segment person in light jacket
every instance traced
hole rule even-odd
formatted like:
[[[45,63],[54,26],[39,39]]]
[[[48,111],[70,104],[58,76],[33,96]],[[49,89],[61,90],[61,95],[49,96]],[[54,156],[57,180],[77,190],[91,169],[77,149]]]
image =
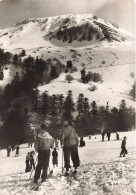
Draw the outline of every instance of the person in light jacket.
[[[66,176],[69,175],[69,168],[71,167],[70,164],[70,155],[73,163],[73,165],[74,169],[75,167],[74,173],[77,173],[77,168],[79,167],[80,163],[78,152],[78,141],[79,143],[78,137],[75,130],[72,126],[69,125],[67,121],[64,121],[64,127],[62,131],[61,144],[63,148],[64,154],[64,163],[65,163],[64,167],[66,168],[66,172],[65,174]]]
[[[47,178],[47,173],[49,164],[50,152],[50,148],[53,148],[54,144],[54,140],[50,134],[45,130],[46,126],[43,124],[42,123],[41,128],[37,136],[37,139],[35,143],[35,148],[38,152],[38,163],[36,167],[34,178],[34,183],[38,183],[37,182],[40,177],[41,174],[42,182],[45,182]],[[41,169],[42,171],[42,176],[41,173]]]

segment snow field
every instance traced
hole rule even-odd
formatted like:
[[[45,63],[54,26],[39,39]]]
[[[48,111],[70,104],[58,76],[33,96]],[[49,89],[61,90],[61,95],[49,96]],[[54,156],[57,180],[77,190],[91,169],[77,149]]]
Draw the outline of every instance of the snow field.
[[[134,103],[130,98],[129,94],[130,90],[132,87],[134,80],[135,79],[131,78],[130,73],[134,71],[134,66],[132,64],[128,64],[124,65],[116,66],[111,66],[107,68],[103,67],[96,69],[89,69],[88,67],[87,72],[90,71],[100,73],[102,76],[103,82],[101,83],[97,83],[91,82],[87,84],[83,84],[81,81],[81,76],[80,71],[72,73],[71,75],[73,76],[74,80],[70,83],[68,83],[65,79],[66,74],[62,73],[58,78],[53,80],[48,84],[39,87],[40,92],[49,91],[47,92],[51,95],[56,94],[62,94],[66,96],[68,91],[72,89],[74,102],[76,102],[77,99],[80,93],[81,93],[85,94],[83,95],[88,98],[90,102],[90,103],[95,100],[98,105],[106,105],[107,102],[109,102],[109,106],[111,107],[115,106],[118,107],[122,99],[125,99],[128,107],[130,106],[134,107]],[[92,92],[88,88],[94,85],[98,86],[97,87],[97,90]]]
[[[128,153],[127,157],[123,158],[119,158],[121,142],[121,140],[117,141],[115,140],[115,136],[114,132],[111,136],[111,141],[108,142],[106,137],[105,142],[101,142],[101,135],[92,136],[90,141],[88,137],[85,138],[86,146],[82,148],[79,147],[79,155],[81,162],[78,172],[77,176],[78,180],[72,179],[67,180],[64,176],[60,176],[61,174],[62,158],[62,152],[61,147],[58,151],[58,167],[53,170],[53,176],[46,181],[40,188],[38,192],[31,191],[30,189],[31,183],[28,179],[31,173],[24,173],[25,167],[25,157],[28,151],[32,150],[31,148],[27,148],[27,144],[21,145],[20,153],[20,157],[12,157],[13,153],[8,159],[6,156],[6,150],[1,150],[0,157],[1,166],[0,179],[0,194],[4,195],[15,194],[32,194],[36,195],[38,194],[42,195],[46,194],[53,195],[113,195],[135,195],[136,191],[134,183],[135,181],[135,163],[136,157],[135,152],[135,142],[136,134],[135,130],[130,132],[124,132],[120,133],[120,139],[123,139],[124,136],[127,136],[127,145]],[[52,169],[51,163],[52,159],[50,157],[50,169]]]

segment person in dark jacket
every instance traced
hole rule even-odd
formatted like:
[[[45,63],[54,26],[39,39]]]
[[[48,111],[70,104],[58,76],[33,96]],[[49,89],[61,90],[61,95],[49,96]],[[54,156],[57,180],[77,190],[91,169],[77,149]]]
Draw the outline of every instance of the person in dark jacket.
[[[15,145],[13,144],[11,145],[12,151],[13,152],[15,148]]]
[[[109,140],[110,142],[110,138],[111,134],[110,131],[107,131],[108,142]]]
[[[84,142],[83,137],[81,137],[80,140],[80,147],[86,146],[85,145],[85,140]]]
[[[52,154],[53,157],[52,162],[55,169],[55,164],[58,168],[58,151],[57,153],[56,148],[54,148],[54,152],[53,150]]]
[[[120,157],[122,157],[122,154],[124,158],[126,153],[127,154],[128,153],[126,147],[126,141],[127,137],[125,136],[122,142],[121,146],[121,150]]]
[[[32,169],[33,168],[35,170],[34,155],[35,155],[34,151],[31,151],[30,156],[30,168]]]
[[[31,168],[30,170],[30,152],[28,152],[26,156],[26,162],[25,160],[26,164],[25,173],[30,172]]]
[[[119,134],[117,130],[116,135],[116,139],[119,140]]]
[[[15,157],[18,157],[19,155],[19,148],[20,150],[18,143],[16,146],[16,152]]]
[[[105,133],[105,131],[102,131],[102,141],[104,141]]]
[[[38,134],[37,139],[35,143],[35,148],[38,152],[38,163],[36,167],[34,178],[34,183],[38,183],[37,182],[40,177],[41,174],[42,182],[45,182],[47,178],[47,173],[49,164],[50,152],[50,148],[53,148],[54,144],[54,140],[51,135],[47,132],[45,130],[46,126],[43,124],[42,123],[41,128]],[[41,169],[42,171],[42,176],[41,173]]]
[[[10,144],[7,149],[7,157],[10,157],[11,148]]]
[[[77,173],[77,168],[79,167],[80,163],[78,152],[78,137],[75,130],[72,126],[69,125],[67,121],[64,121],[64,127],[62,131],[62,135],[61,142],[63,148],[64,156],[64,163],[65,163],[64,167],[66,168],[66,172],[65,174],[66,176],[69,175],[69,168],[71,167],[70,164],[70,155],[73,163],[73,167],[75,168],[74,173]]]

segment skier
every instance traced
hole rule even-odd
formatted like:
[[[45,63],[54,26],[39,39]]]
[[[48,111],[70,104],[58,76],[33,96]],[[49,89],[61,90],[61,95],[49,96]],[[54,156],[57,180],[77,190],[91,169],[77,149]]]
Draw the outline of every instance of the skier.
[[[67,121],[64,121],[64,127],[62,131],[62,134],[61,143],[64,153],[64,159],[66,171],[65,174],[67,176],[69,175],[70,161],[70,155],[73,163],[73,166],[75,169],[73,173],[77,173],[77,169],[79,166],[80,162],[78,154],[78,137],[76,133],[74,128],[73,127],[69,125]]]
[[[52,153],[53,159],[52,160],[53,166],[55,169],[55,164],[58,168],[58,151],[57,153],[56,148],[54,148],[54,151]]]
[[[37,139],[35,143],[35,148],[38,152],[38,163],[36,167],[34,178],[34,183],[37,184],[37,182],[40,177],[40,175],[41,175],[42,181],[43,182],[45,182],[47,178],[47,172],[49,164],[50,152],[50,148],[53,148],[54,142],[54,140],[50,134],[45,130],[46,126],[43,124],[42,123],[41,128],[38,134]],[[42,175],[41,174],[41,171],[43,168]]]
[[[125,136],[122,142],[121,146],[122,150],[121,149],[120,157],[123,155],[124,158],[126,156],[124,155],[128,153],[126,147],[126,141],[127,137]]]
[[[117,130],[116,135],[116,139],[119,140],[119,134]]]
[[[81,137],[80,140],[80,147],[86,146],[85,145],[85,140],[84,142],[83,137]]]
[[[7,157],[10,157],[11,148],[10,144],[7,149]]]
[[[91,135],[89,135],[89,139],[91,139]]]
[[[104,141],[105,132],[103,130],[102,133],[102,141]]]
[[[15,148],[14,149],[15,145],[13,144],[11,145],[12,151],[13,152]]]
[[[26,166],[25,173],[30,172],[31,168],[30,170],[30,152],[28,152],[26,157],[26,161],[24,162],[26,162]]]
[[[30,156],[30,169],[34,168],[33,169],[35,170],[34,155],[35,154],[34,151],[31,151]]]
[[[111,134],[108,130],[107,133],[108,141],[110,141],[110,138]]]
[[[16,146],[16,152],[15,157],[18,157],[19,155],[19,148],[20,150],[18,143]]]

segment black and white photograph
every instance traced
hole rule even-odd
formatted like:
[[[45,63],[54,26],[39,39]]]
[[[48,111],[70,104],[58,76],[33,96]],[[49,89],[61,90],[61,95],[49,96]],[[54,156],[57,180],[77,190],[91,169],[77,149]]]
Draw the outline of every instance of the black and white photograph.
[[[135,48],[136,34],[135,18],[136,0],[21,0],[0,0],[0,195],[117,195],[136,195],[136,138],[135,115],[135,60],[136,52]]]

